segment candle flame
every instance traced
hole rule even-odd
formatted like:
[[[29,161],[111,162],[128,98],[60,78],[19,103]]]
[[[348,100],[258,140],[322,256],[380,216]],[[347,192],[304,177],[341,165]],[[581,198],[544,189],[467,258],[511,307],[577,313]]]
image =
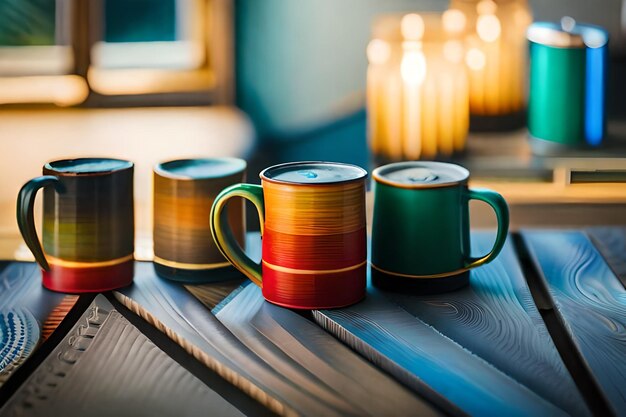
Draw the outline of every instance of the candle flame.
[[[501,32],[501,27],[499,19],[495,15],[491,14],[485,14],[478,17],[477,22],[476,29],[477,33],[481,40],[488,42],[492,42],[496,41],[499,37]]]
[[[374,39],[367,45],[367,55],[368,59],[371,64],[383,64],[387,62],[391,54],[391,50],[390,45],[386,42],[382,40],[378,39]]]
[[[447,32],[454,33],[462,32],[465,28],[466,24],[466,17],[464,13],[460,10],[456,9],[449,9],[443,13],[442,18],[444,28]]]
[[[466,63],[468,67],[472,70],[477,71],[483,69],[486,63],[486,58],[483,52],[479,49],[475,48],[468,49],[466,56]]]
[[[416,85],[422,84],[425,78],[427,69],[424,55],[422,51],[418,50],[404,52],[401,64],[401,74],[402,78],[407,84]]]
[[[424,32],[424,22],[422,18],[419,14],[411,13],[413,14],[408,14],[403,17],[401,23],[401,32],[404,38],[408,40],[412,40],[416,41],[422,39]]]

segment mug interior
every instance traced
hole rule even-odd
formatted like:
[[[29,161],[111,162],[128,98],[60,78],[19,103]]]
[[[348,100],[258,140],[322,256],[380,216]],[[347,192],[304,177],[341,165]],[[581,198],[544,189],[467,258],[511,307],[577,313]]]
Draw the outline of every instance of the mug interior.
[[[276,165],[265,169],[260,174],[261,179],[279,183],[311,185],[336,184],[361,180],[367,177],[367,171],[362,168],[355,165],[331,162],[295,162]]]
[[[133,167],[133,162],[118,159],[106,158],[78,158],[76,159],[69,159],[53,161],[46,164],[44,168],[47,170],[56,172],[62,174],[76,175],[95,174],[103,174],[127,169]]]
[[[428,161],[407,161],[403,162],[393,163],[379,167],[373,171],[373,177],[375,181],[395,187],[404,188],[432,188],[450,186],[465,182],[469,179],[469,171],[461,166],[448,163]]]
[[[168,161],[156,165],[154,171],[159,175],[171,178],[185,180],[192,180],[221,178],[230,176],[241,172],[245,170],[247,165],[243,159],[235,158],[204,158],[200,159],[184,159]]]

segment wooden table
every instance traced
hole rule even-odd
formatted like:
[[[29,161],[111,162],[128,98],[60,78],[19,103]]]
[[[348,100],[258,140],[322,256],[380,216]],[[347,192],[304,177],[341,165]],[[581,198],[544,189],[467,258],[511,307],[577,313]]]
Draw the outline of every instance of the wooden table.
[[[384,292],[370,286],[365,301],[345,309],[296,312],[265,303],[258,288],[244,279],[198,286],[182,286],[156,277],[150,262],[137,262],[134,285],[108,294],[75,296],[52,293],[41,288],[38,268],[32,263],[4,262],[0,274],[0,402],[0,416],[21,415],[285,415],[336,416],[440,415],[599,416],[626,415],[626,228],[597,228],[578,230],[523,230],[510,236],[498,260],[472,272],[470,287],[437,296]],[[490,247],[494,234],[480,231],[472,236],[473,251],[484,252]],[[248,235],[248,251],[258,258],[260,251],[258,233]]]

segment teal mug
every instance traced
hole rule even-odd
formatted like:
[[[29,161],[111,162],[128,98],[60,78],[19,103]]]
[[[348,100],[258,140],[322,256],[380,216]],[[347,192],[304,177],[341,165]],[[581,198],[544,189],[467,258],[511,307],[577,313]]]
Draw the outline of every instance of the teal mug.
[[[462,287],[469,282],[469,270],[492,261],[499,254],[507,237],[509,222],[508,206],[501,194],[485,189],[473,189],[468,187],[469,172],[461,166],[438,162],[413,161],[394,163],[380,167],[373,171],[374,207],[372,230],[371,265],[372,280],[374,285],[387,289],[413,289],[425,293],[448,291]],[[470,236],[469,203],[472,199],[484,201],[495,210],[498,226],[494,247],[488,254],[477,257],[470,256]]]

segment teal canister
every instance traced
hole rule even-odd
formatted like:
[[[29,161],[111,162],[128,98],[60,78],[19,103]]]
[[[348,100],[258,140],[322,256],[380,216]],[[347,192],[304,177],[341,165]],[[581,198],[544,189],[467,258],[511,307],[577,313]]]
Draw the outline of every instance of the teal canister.
[[[472,189],[468,187],[469,171],[457,165],[437,162],[412,161],[391,164],[380,167],[373,171],[374,208],[372,229],[371,270],[374,285],[388,289],[401,288],[412,288],[425,293],[453,290],[468,284],[470,269],[489,262],[497,256],[505,242],[508,231],[508,207],[503,197],[494,191],[483,189]],[[471,199],[482,200],[493,207],[498,221],[498,230],[493,248],[487,255],[472,258],[470,251],[469,203]]]
[[[563,30],[556,24],[544,22],[536,22],[528,28],[528,36],[530,52],[530,70],[528,120],[529,134],[533,151],[541,155],[549,155],[557,153],[565,149],[585,146],[585,89],[586,67],[586,49],[581,35]]]

